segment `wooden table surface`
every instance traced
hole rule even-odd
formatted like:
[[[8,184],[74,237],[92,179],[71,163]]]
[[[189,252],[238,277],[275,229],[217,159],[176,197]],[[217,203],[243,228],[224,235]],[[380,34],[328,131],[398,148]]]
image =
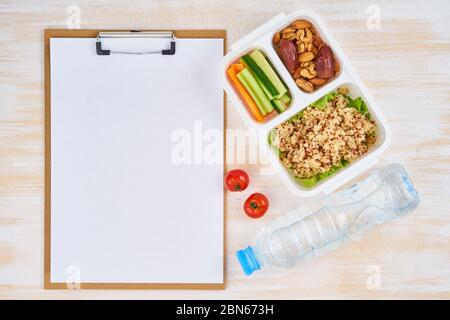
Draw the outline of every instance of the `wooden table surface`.
[[[251,299],[282,298],[450,298],[450,23],[450,3],[446,1],[268,1],[249,0],[245,1],[59,1],[54,0],[28,1],[0,0],[0,299],[37,298],[107,298],[168,299],[247,298]],[[226,290],[222,291],[47,291],[43,289],[44,179],[44,70],[43,29],[77,27],[70,15],[80,9],[80,27],[106,29],[227,29],[229,45],[277,13],[305,9],[313,10],[321,15],[376,100],[392,128],[393,137],[391,146],[381,159],[381,163],[399,161],[408,169],[422,197],[422,203],[417,210],[399,220],[374,228],[357,240],[346,244],[338,250],[284,272],[259,272],[250,277],[244,276],[234,256],[236,250],[248,244],[266,223],[303,202],[288,191],[276,174],[270,173],[266,159],[260,157],[260,164],[245,163],[231,166],[245,168],[251,174],[252,186],[247,193],[227,195],[227,211]],[[254,221],[243,216],[241,208],[244,198],[254,189],[268,194],[272,202],[270,211],[262,220]],[[229,128],[245,128],[244,124],[229,105],[227,115]],[[380,9],[380,28],[367,28],[367,19]],[[247,150],[237,150],[236,155],[246,158]]]

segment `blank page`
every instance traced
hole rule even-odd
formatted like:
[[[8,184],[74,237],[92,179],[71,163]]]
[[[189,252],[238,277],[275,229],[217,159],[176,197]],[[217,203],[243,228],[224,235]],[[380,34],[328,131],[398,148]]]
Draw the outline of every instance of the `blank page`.
[[[96,56],[94,38],[52,38],[50,42],[51,94],[51,225],[50,282],[66,283],[76,270],[80,283],[223,283],[223,241],[224,237],[223,200],[223,92],[217,79],[217,67],[223,55],[223,39],[178,39],[175,56],[151,55],[126,55]],[[150,46],[151,39],[115,40],[114,46],[133,44],[138,47]]]

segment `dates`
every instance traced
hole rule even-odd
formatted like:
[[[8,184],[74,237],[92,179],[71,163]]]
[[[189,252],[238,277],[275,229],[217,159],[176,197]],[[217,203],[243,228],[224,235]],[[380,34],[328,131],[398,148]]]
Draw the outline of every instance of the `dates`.
[[[328,79],[334,77],[335,73],[335,62],[332,51],[331,50],[329,46],[325,45],[323,45],[319,51],[315,62],[316,66],[316,69],[318,77],[322,79]]]
[[[295,45],[292,40],[281,39],[279,42],[279,54],[284,64],[290,73],[293,73],[296,69],[298,62],[298,57],[297,50]]]

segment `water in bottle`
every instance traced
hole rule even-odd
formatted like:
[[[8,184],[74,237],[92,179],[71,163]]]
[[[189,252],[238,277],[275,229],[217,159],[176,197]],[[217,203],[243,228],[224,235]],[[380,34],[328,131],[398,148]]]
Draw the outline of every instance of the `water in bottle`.
[[[354,235],[370,228],[375,225],[404,215],[415,209],[420,201],[419,196],[403,166],[399,164],[390,164],[377,170],[364,180],[344,191],[311,199],[295,210],[289,212],[266,227],[258,237],[255,244],[244,249],[237,251],[237,257],[246,275],[267,266],[278,267],[288,267],[321,253],[331,250]]]

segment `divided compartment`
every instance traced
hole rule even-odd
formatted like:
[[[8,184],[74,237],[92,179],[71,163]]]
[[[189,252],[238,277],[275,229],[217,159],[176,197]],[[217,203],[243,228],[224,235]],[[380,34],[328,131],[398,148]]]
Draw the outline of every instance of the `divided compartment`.
[[[274,54],[268,54],[266,47],[255,45],[235,55],[233,59],[226,64],[225,73],[226,82],[234,93],[236,98],[239,100],[241,106],[245,109],[248,119],[252,121],[254,124],[259,125],[266,124],[291,108],[296,102],[296,97],[292,95],[292,90],[285,80],[285,76],[281,75],[278,68],[272,60]],[[269,113],[263,115],[264,119],[263,121],[258,121],[242,94],[233,83],[228,73],[228,69],[234,64],[238,64],[243,63],[239,60],[245,55],[252,53],[255,49],[261,51],[270,66],[287,90],[287,94],[290,98],[290,102],[286,105],[286,109],[278,113],[275,108]],[[259,104],[252,97],[249,90],[245,90],[256,105]],[[260,88],[264,91],[261,84],[258,82]],[[243,81],[239,81],[242,86],[244,87]],[[255,73],[251,74],[256,78]],[[264,95],[270,100],[267,94]],[[273,103],[270,104],[274,107]],[[259,111],[262,110],[258,107]],[[248,70],[251,70],[247,67]]]
[[[323,191],[327,193],[332,191],[341,185],[354,177],[374,164],[380,153],[384,151],[390,142],[390,131],[384,119],[380,114],[371,97],[367,95],[361,87],[353,82],[346,82],[338,85],[321,95],[318,99],[339,88],[346,87],[349,91],[348,95],[354,99],[360,96],[367,106],[369,112],[376,125],[376,140],[374,144],[369,147],[368,152],[361,156],[326,178],[317,182],[313,187],[309,188],[300,185],[292,174],[281,162],[276,152],[269,143],[269,139],[272,129],[289,120],[308,107],[314,100],[310,103],[300,108],[296,112],[286,119],[278,123],[267,130],[265,148],[270,151],[268,155],[274,166],[279,169],[281,176],[291,191],[300,195],[312,195]]]
[[[280,60],[282,65],[286,70],[294,82],[295,84],[294,73],[290,73],[285,65],[282,61],[282,59],[278,51],[279,43],[275,44],[273,40],[276,34],[279,33],[282,40],[282,31],[291,26],[295,21],[302,20],[309,22],[314,29],[316,34],[322,41],[325,45],[329,46],[332,52],[335,63],[335,67],[338,66],[338,70],[335,70],[334,76],[330,78],[323,85],[314,85],[313,91],[309,92],[301,88],[297,87],[298,89],[307,94],[315,92],[321,88],[332,83],[334,81],[342,74],[343,64],[339,53],[334,46],[334,41],[327,32],[325,32],[324,28],[312,15],[300,14],[294,14],[287,17],[286,22],[270,33],[269,37],[270,39],[270,44],[277,56]],[[317,45],[316,48],[312,62],[316,59],[319,51]],[[297,55],[301,55],[296,44],[295,46],[297,50]],[[296,65],[296,69],[300,69],[300,62]],[[310,81],[309,79],[302,77],[299,78]],[[296,38],[290,40],[297,41],[299,40]]]

